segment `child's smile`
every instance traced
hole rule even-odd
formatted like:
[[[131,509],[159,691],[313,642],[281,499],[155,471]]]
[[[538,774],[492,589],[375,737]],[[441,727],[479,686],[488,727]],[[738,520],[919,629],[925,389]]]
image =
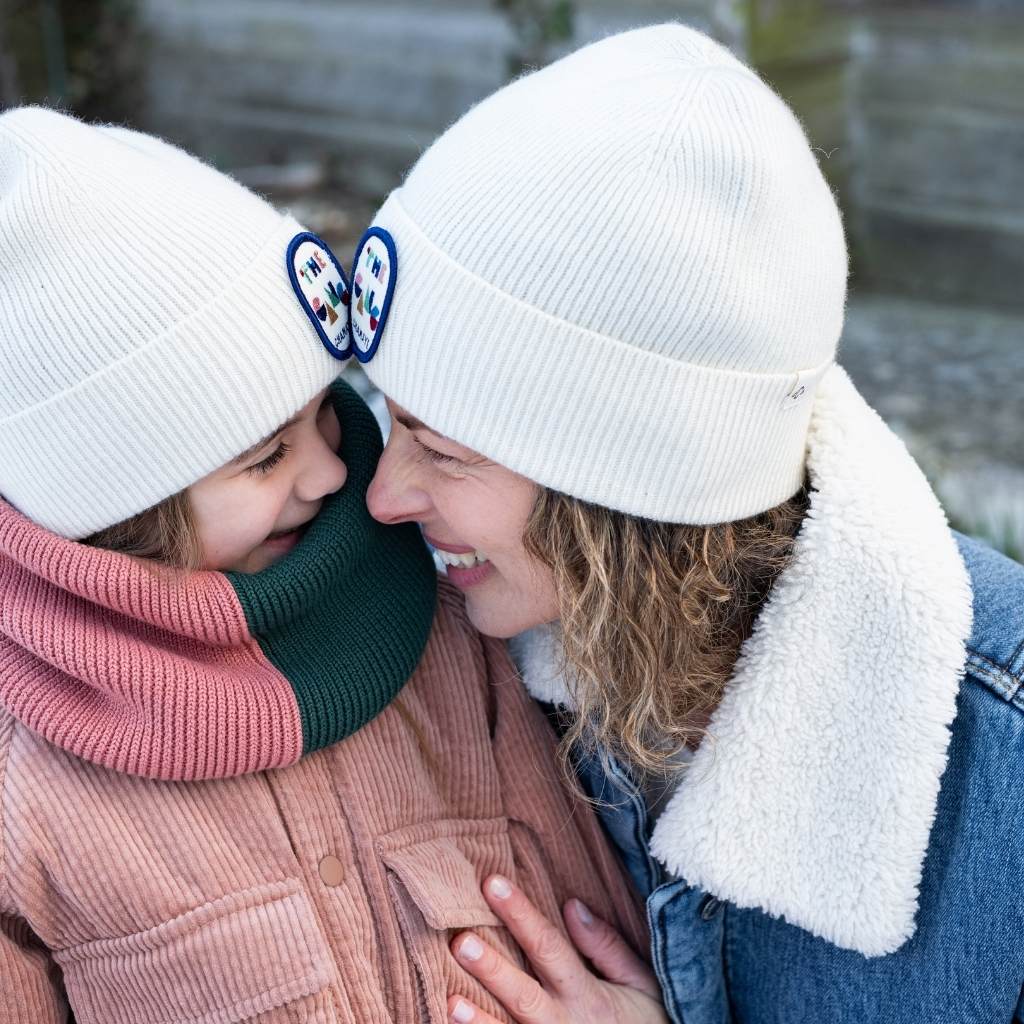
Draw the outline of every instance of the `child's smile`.
[[[321,507],[324,499],[344,486],[348,469],[337,454],[342,432],[329,393],[325,389],[272,435],[233,461],[205,477],[187,489],[203,550],[205,568],[226,571],[259,572],[295,548]]]

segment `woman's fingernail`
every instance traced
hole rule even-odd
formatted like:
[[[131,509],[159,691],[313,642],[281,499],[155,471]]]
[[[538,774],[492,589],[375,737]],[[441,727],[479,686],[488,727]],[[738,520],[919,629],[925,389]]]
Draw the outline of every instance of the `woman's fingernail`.
[[[458,1024],[468,1024],[475,1018],[475,1012],[472,1006],[461,999],[455,1006],[451,1014],[451,1019]]]
[[[512,886],[507,880],[500,876],[496,876],[489,881],[489,892],[495,897],[499,899],[506,899],[510,897],[512,893]]]
[[[484,952],[483,944],[475,937],[470,935],[463,940],[459,948],[459,955],[464,959],[472,961],[480,960]]]
[[[578,920],[586,927],[592,926],[594,922],[593,915],[588,908],[581,900],[577,899],[575,901]]]

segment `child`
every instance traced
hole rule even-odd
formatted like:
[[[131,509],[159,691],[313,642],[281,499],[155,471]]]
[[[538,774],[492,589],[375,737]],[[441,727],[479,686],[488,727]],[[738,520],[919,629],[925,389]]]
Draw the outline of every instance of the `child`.
[[[477,636],[449,586],[439,586],[416,527],[381,527],[363,504],[382,444],[373,416],[348,387],[335,381],[348,347],[345,277],[326,245],[242,187],[163,142],[122,129],[89,127],[55,112],[24,108],[0,115],[0,447],[0,962],[0,1023],[64,1021],[68,1002],[79,1024],[162,1022],[440,1022],[451,988],[502,1013],[447,952],[448,929],[477,926],[520,963],[479,893],[480,879],[494,871],[515,879],[550,916],[570,890],[640,942],[636,907],[593,819],[559,796],[548,726],[523,695],[502,647]]]

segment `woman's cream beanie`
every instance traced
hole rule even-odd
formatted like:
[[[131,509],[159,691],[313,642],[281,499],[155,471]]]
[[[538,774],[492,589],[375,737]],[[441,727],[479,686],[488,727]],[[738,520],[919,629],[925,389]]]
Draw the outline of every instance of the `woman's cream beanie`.
[[[471,110],[430,147],[376,215],[374,229],[394,245],[393,289],[366,370],[380,389],[433,428],[546,486],[598,504],[652,519],[700,524],[744,518],[786,500],[803,481],[805,441],[816,384],[833,361],[844,314],[847,258],[839,212],[803,131],[791,111],[752,71],[714,40],[679,24],[665,24],[607,38],[506,86]]]

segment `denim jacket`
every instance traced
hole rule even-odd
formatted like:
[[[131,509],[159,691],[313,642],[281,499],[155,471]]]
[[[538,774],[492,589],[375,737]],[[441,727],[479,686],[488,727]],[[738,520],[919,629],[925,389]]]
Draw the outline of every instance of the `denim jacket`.
[[[578,767],[586,789],[601,800],[600,813],[646,903],[652,942],[652,959],[674,1024],[976,1024],[1008,1024],[1015,1016],[1024,1021],[1024,577],[1024,568],[975,541],[959,540],[974,586],[974,623],[946,767],[921,881],[915,935],[895,952],[873,958],[838,946],[758,909],[739,908],[686,881],[670,877],[648,850],[652,828],[639,790],[621,766],[592,755]]]
[[[791,558],[760,613],[702,742],[657,821],[650,821],[639,789],[621,765],[594,755],[578,765],[586,787],[605,801],[603,820],[647,903],[653,958],[671,1019],[678,1024],[1007,1024],[1024,1010],[1024,687],[1024,568],[949,531],[939,504],[905,449],[841,376],[817,400],[807,449],[812,501]],[[533,696],[572,708],[572,682],[558,669],[557,632],[549,627],[523,636],[512,648]]]

